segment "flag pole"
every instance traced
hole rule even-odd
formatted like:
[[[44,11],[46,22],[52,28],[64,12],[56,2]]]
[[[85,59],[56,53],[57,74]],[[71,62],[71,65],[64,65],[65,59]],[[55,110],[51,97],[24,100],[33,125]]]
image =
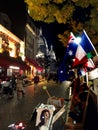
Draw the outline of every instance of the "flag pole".
[[[96,55],[98,56],[98,54],[95,48],[87,34],[85,30],[83,28],[83,31],[91,44],[94,50]]]
[[[88,72],[86,72],[86,77],[87,87],[88,85]]]

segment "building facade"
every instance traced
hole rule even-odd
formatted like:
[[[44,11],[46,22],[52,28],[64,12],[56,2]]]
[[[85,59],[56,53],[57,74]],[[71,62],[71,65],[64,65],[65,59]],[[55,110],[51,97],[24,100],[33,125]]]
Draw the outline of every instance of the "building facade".
[[[0,25],[0,59],[4,62],[0,62],[0,72],[1,77],[5,76],[9,76],[13,75],[13,73],[17,74],[28,75],[29,77],[33,77],[36,73],[37,71],[42,73],[43,69],[40,65],[36,60],[36,56],[38,48],[38,43],[39,35],[40,31],[39,30],[33,23],[29,16],[27,16],[25,28],[24,42],[10,31],[11,29],[11,22],[7,15],[3,13],[0,17],[1,21],[0,19],[1,24]]]
[[[24,35],[24,39],[22,40],[14,34],[11,31],[12,24],[7,14],[1,13],[0,14],[0,24],[1,22],[0,29],[0,55],[5,55],[3,54],[7,55],[7,58],[5,60],[3,56],[3,61],[5,62],[0,63],[0,65],[1,67],[5,67],[6,66],[6,76],[10,76],[14,73],[17,73],[14,71],[18,71],[16,72],[25,75],[27,75],[32,78],[36,73],[40,74],[45,72],[45,64],[47,60],[48,62],[47,58],[51,58],[51,55],[53,58],[53,48],[49,53],[48,45],[46,40],[42,33],[42,28],[40,28],[40,29],[35,26],[31,18],[27,13],[26,17],[25,30],[24,29],[25,34]],[[11,70],[13,67],[10,70],[9,68],[11,62],[12,67],[14,64],[17,69],[13,69],[13,71]],[[8,62],[8,59],[10,59],[10,62]],[[1,68],[0,71],[1,72],[3,72]],[[0,56],[1,59],[2,56]],[[40,56],[38,55],[41,54]],[[51,52],[52,50],[52,54]],[[7,66],[5,65],[7,64]]]
[[[5,77],[10,76],[12,76],[14,74],[23,74],[23,73],[27,74],[27,71],[31,70],[30,69],[30,67],[26,64],[25,59],[25,50],[24,52],[25,45],[24,41],[23,41],[16,36],[3,26],[0,23],[0,62],[1,60],[0,65],[0,74],[1,78],[5,76]]]
[[[39,30],[33,23],[29,17],[27,20],[25,31],[25,56],[26,58],[25,59],[27,63],[28,63],[31,68],[31,77],[35,76],[37,72],[38,73],[41,73],[43,71],[43,67],[41,66],[40,65],[36,60],[36,56],[38,48],[38,41],[39,37],[38,33],[39,35]]]

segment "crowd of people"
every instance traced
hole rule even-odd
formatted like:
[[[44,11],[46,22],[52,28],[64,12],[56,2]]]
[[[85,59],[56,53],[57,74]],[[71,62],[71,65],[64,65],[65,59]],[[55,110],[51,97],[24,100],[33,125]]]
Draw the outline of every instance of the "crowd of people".
[[[13,75],[9,77],[6,77],[4,80],[0,79],[0,96],[5,95],[7,95],[8,98],[13,98],[14,97],[14,93],[17,93],[17,98],[24,97],[25,93],[25,89],[24,88],[25,84],[24,75],[23,77],[20,73],[19,75]],[[35,75],[31,82],[35,83],[34,84],[34,93],[36,93],[38,89],[38,84],[40,80],[39,77],[39,75]]]
[[[19,96],[24,96],[25,92],[24,90],[23,77],[20,75],[17,76],[17,78],[14,74],[12,77],[7,77],[2,83],[2,80],[0,80],[0,92],[1,96],[5,95],[9,98],[13,98],[14,96],[15,91],[17,94],[17,98],[21,97]]]

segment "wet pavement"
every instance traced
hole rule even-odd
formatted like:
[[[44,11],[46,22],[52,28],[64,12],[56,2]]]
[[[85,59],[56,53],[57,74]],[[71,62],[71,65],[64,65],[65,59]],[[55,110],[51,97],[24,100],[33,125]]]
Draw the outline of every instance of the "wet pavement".
[[[4,96],[0,98],[0,130],[7,130],[8,125],[13,124],[11,123],[23,122],[26,126],[26,130],[34,130],[35,125],[35,121],[30,122],[30,121],[32,114],[32,113],[34,109],[39,103],[43,103],[45,104],[47,102],[48,96],[46,92],[41,88],[45,85],[46,85],[49,92],[51,96],[63,97],[64,95],[64,86],[63,88],[60,84],[54,83],[56,82],[50,81],[48,84],[46,81],[42,81],[44,82],[39,83],[39,87],[37,92],[34,95],[34,89],[33,84],[29,86],[25,87],[25,92],[26,92],[25,96],[20,99],[17,99],[17,96],[15,91],[14,94],[14,98],[12,99],[7,99],[7,98],[5,94]]]

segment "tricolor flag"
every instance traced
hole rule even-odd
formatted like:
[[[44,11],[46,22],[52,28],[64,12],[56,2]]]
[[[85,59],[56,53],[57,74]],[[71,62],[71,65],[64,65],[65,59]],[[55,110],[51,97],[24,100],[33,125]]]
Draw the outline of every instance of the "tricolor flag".
[[[84,68],[82,67],[79,71],[79,75],[84,76],[86,75],[87,69],[88,68]]]
[[[75,39],[75,37],[73,33],[71,32],[70,31],[70,35],[68,43],[73,43]]]
[[[79,75],[85,76],[87,71],[90,69],[90,70],[95,68],[95,65],[92,59],[90,57],[87,62],[81,67],[79,71]]]
[[[94,50],[93,45],[92,46],[91,42],[88,37],[85,31],[84,30],[81,37],[81,41],[77,48],[74,61],[73,63],[73,67],[76,67],[77,65],[86,63],[88,59],[88,55],[90,59],[91,58],[89,54],[90,54],[90,52]]]
[[[91,58],[89,59],[88,60],[84,65],[85,67],[93,69],[94,67],[95,69],[95,65],[92,59]]]

